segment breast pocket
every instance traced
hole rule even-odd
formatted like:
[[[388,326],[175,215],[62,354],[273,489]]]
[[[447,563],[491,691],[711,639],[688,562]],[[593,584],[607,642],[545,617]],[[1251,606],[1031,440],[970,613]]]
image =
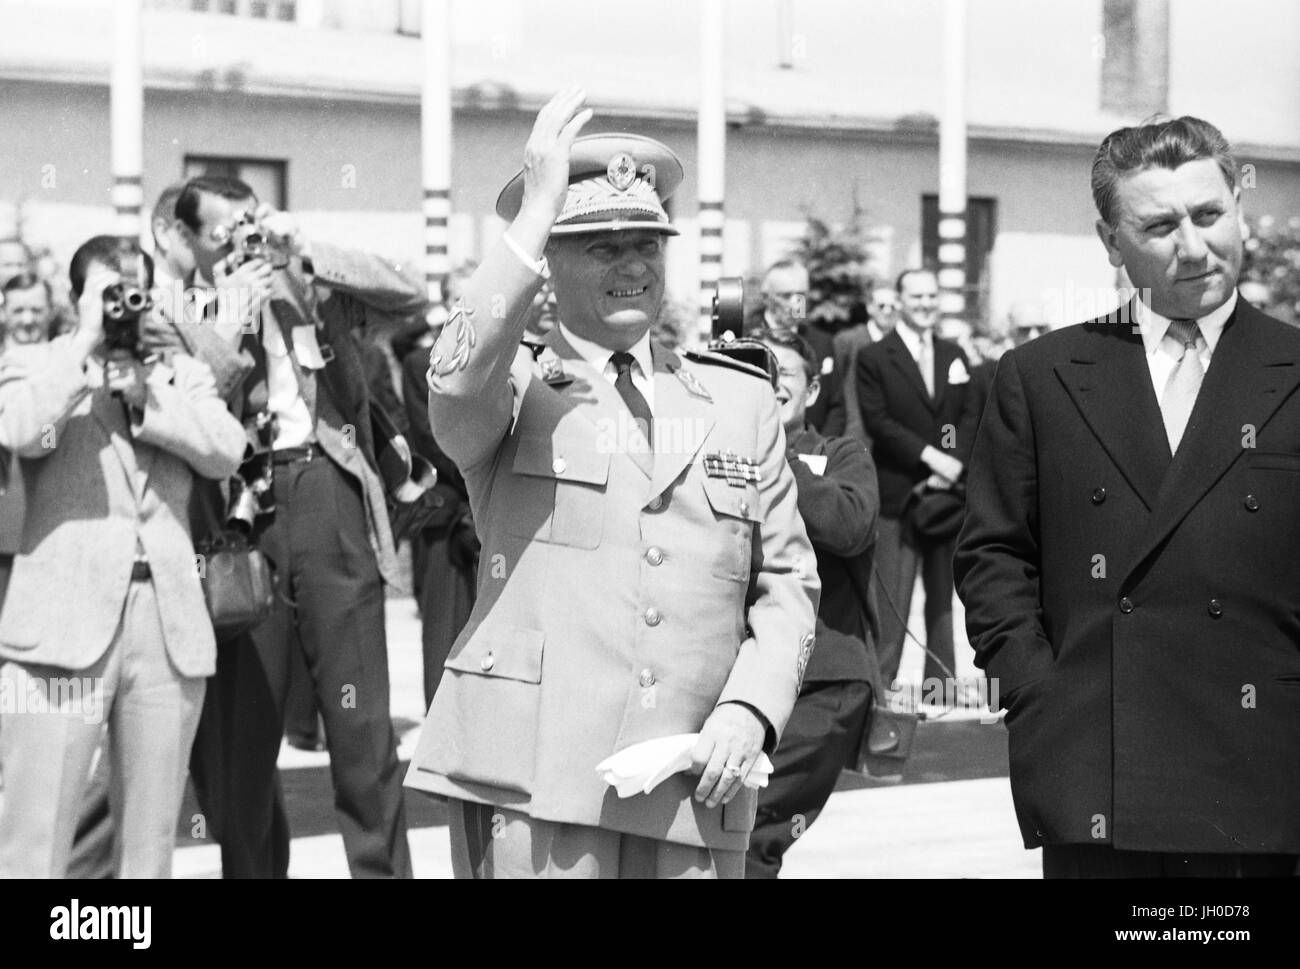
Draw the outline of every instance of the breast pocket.
[[[609,454],[595,450],[593,442],[551,437],[527,436],[521,439],[512,465],[513,481],[508,497],[507,526],[512,533],[540,541],[586,549],[596,549],[601,542],[609,466]]]
[[[1251,450],[1246,453],[1246,467],[1251,470],[1272,470],[1300,472],[1300,454],[1288,452],[1270,452]]]
[[[748,582],[751,572],[755,526],[761,522],[758,490],[755,484],[747,483],[742,487],[731,486],[725,479],[709,478],[704,483],[707,500],[722,530],[711,563],[713,575],[730,580]]]

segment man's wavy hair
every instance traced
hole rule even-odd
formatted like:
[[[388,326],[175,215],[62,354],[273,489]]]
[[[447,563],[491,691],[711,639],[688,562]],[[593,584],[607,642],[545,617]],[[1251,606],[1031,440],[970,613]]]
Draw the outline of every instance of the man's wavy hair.
[[[1091,188],[1097,210],[1107,225],[1115,226],[1117,217],[1116,202],[1118,182],[1122,176],[1150,167],[1173,169],[1192,161],[1210,159],[1215,160],[1230,190],[1236,186],[1237,165],[1229,144],[1216,126],[1190,115],[1173,119],[1157,116],[1137,126],[1119,129],[1108,135],[1099,146],[1091,169]]]

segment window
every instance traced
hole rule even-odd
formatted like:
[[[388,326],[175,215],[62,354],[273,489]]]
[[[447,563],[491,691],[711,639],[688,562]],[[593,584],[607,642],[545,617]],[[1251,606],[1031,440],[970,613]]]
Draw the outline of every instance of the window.
[[[185,155],[183,178],[188,179],[203,174],[237,178],[252,187],[259,201],[268,203],[280,210],[287,208],[287,193],[286,162],[282,161],[195,155]]]
[[[969,197],[967,201],[965,253],[965,285],[963,290],[966,306],[964,318],[972,324],[987,320],[989,291],[988,258],[996,238],[997,199]],[[939,218],[938,195],[928,194],[922,196],[922,256],[924,265],[938,267],[939,236],[938,231]]]
[[[1103,45],[1098,52],[1101,57],[1101,109],[1141,119],[1167,109],[1169,66],[1169,0],[1103,0]]]

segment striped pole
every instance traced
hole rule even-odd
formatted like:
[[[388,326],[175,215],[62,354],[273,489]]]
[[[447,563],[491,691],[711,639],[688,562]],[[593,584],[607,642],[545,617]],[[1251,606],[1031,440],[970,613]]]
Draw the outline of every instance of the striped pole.
[[[704,0],[701,4],[701,83],[697,138],[698,152],[698,180],[700,276],[700,330],[705,339],[709,337],[712,302],[722,266],[724,214],[726,127],[724,68],[725,23],[723,0]]]
[[[963,318],[966,311],[965,296],[967,167],[966,96],[966,0],[944,0],[944,86],[939,138],[940,168],[938,255],[939,311],[944,322]]]
[[[142,17],[141,0],[119,0],[114,3],[114,41],[110,88],[111,159],[112,177],[111,199],[115,210],[114,233],[119,236],[140,240],[144,229],[142,215],[143,117]]]
[[[424,230],[425,251],[424,266],[428,299],[439,304],[444,298],[446,282],[450,272],[449,250],[452,114],[451,0],[422,0],[422,41],[424,53],[424,78],[421,105],[422,163]]]

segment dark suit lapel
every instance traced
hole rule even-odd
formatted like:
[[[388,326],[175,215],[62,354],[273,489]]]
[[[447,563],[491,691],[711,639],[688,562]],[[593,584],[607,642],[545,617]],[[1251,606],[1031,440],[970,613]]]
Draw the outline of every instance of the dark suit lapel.
[[[1141,338],[1126,321],[1134,318],[1120,313],[1121,323],[1114,322],[1114,317],[1095,320],[1086,325],[1090,340],[1068,363],[1056,365],[1055,370],[1083,418],[1144,504],[1153,509],[1170,461],[1170,453]]]
[[[660,495],[693,460],[715,423],[712,400],[703,396],[708,391],[699,381],[681,378],[682,362],[675,353],[652,342],[651,346],[654,369],[655,401],[654,405],[655,439],[654,467],[649,498]]]
[[[1220,337],[1178,451],[1159,490],[1155,512],[1142,539],[1133,565],[1140,565],[1242,455],[1244,437],[1252,427],[1256,436],[1300,382],[1300,361],[1268,344],[1264,316],[1240,300]]]
[[[907,381],[916,391],[929,408],[935,409],[935,402],[929,395],[918,365],[906,345],[896,331],[892,331],[881,343],[886,351],[891,364]]]
[[[958,348],[949,342],[936,337],[933,342],[935,371],[934,377],[935,387],[934,408],[936,412],[941,409],[944,399],[949,389],[948,375],[953,361],[958,359]]]

